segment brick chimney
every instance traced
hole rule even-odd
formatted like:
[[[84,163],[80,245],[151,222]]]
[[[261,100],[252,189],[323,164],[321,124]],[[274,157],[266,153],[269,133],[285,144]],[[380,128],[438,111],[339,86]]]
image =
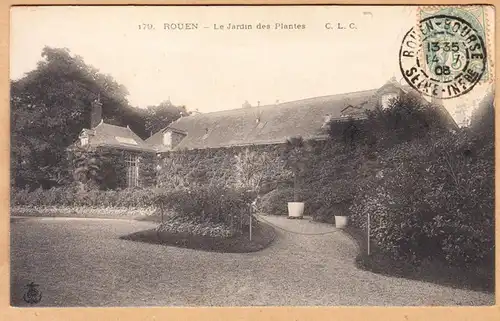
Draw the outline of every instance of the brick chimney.
[[[94,128],[101,123],[102,119],[102,103],[100,102],[100,98],[99,96],[96,100],[92,101],[91,106],[91,120],[90,129]]]

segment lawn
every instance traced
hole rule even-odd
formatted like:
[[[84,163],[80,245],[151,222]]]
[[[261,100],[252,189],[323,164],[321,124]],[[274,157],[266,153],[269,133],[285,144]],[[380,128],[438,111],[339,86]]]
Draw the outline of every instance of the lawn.
[[[332,230],[332,226],[300,220],[289,220],[285,217],[265,217],[274,224],[284,229],[276,229],[276,238],[267,249],[250,253],[223,253],[202,251],[170,246],[123,240],[119,237],[154,228],[156,223],[133,220],[71,219],[58,218],[44,219],[31,217],[11,221],[11,305],[26,306],[23,297],[28,283],[35,282],[43,294],[43,299],[36,307],[49,306],[230,306],[316,306],[361,305],[365,306],[440,305],[494,305],[494,294],[440,286],[432,283],[386,276],[357,269],[354,262],[359,250],[356,244],[343,232],[321,233]],[[288,233],[283,230],[290,230],[297,233]]]

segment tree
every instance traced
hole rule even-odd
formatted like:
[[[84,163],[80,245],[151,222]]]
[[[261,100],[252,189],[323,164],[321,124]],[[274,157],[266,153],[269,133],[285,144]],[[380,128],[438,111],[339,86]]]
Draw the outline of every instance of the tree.
[[[288,137],[285,142],[285,151],[283,155],[285,162],[285,166],[290,169],[293,174],[294,194],[294,202],[299,202],[299,194],[301,186],[301,180],[303,179],[303,175],[307,167],[308,155],[309,149],[304,139],[300,136],[293,137]]]
[[[183,116],[186,116],[190,114],[187,110],[185,106],[176,106],[172,104],[169,100],[167,100],[155,106],[148,106],[146,110],[145,117],[145,128],[147,132],[151,135],[166,127],[171,123]]]
[[[334,120],[330,119],[326,125],[329,136],[333,139],[338,140],[343,142],[345,148],[352,147],[357,143],[365,143],[367,137],[364,131],[363,120],[358,120],[351,117],[338,120]]]
[[[76,140],[81,130],[90,126],[90,114],[91,102],[99,97],[103,105],[103,117],[113,123],[127,123],[123,116],[131,116],[131,112],[123,112],[131,109],[126,98],[128,93],[125,87],[119,84],[109,75],[104,75],[95,68],[86,64],[80,56],[71,54],[68,49],[44,47],[41,54],[43,59],[37,63],[37,68],[29,72],[22,78],[11,82],[11,160],[13,176],[12,182],[18,185],[39,186],[48,187],[62,183],[63,179],[68,176],[66,172],[66,148]]]

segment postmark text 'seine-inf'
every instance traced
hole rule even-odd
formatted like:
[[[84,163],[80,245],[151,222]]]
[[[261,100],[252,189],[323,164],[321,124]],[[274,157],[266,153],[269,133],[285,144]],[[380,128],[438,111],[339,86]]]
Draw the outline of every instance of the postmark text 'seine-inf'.
[[[448,15],[437,15],[421,20],[416,28],[410,29],[404,38],[400,49],[399,60],[401,71],[408,84],[425,95],[445,99],[457,97],[469,92],[481,80],[486,68],[486,50],[483,38],[479,32],[473,28],[471,24],[462,18]]]

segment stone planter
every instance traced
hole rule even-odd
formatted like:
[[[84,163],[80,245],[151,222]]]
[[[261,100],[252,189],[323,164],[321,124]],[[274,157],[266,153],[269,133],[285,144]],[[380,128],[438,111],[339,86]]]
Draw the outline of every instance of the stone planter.
[[[302,218],[304,210],[304,202],[288,202],[288,212],[289,218]]]
[[[341,204],[335,204],[333,207],[334,214],[335,220],[335,224],[336,228],[342,229],[346,227],[348,223],[348,215],[347,217],[348,211],[348,205],[343,203],[339,203]]]
[[[348,217],[346,216],[337,216],[336,214],[335,219],[335,224],[336,228],[342,229],[346,227],[348,223]]]

